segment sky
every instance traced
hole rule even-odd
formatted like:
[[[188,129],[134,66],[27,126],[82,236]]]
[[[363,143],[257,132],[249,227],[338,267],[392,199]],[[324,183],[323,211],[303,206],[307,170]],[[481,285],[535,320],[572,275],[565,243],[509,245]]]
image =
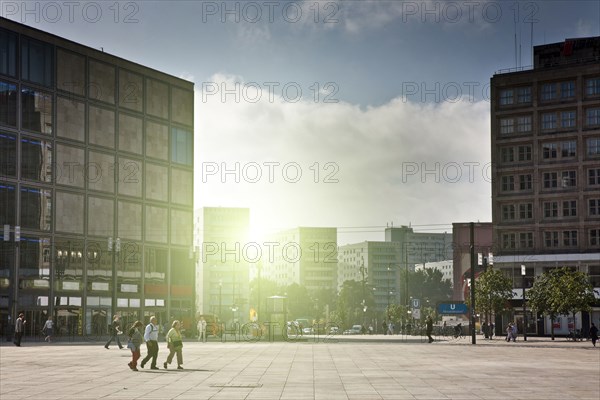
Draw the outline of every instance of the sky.
[[[531,65],[531,45],[560,42],[567,38],[600,36],[600,1],[315,1],[111,1],[42,2],[0,1],[0,15],[195,83],[195,207],[250,207],[252,230],[257,240],[269,232],[301,226],[338,227],[338,245],[383,239],[386,225],[410,225],[417,231],[450,232],[452,222],[491,221],[491,168],[489,79],[499,71]]]

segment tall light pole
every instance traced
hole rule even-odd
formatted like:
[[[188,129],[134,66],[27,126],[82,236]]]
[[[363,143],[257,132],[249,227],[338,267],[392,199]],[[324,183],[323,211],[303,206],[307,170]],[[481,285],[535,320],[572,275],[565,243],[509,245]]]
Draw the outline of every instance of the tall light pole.
[[[118,237],[113,241],[113,237],[108,237],[108,244],[107,242],[108,251],[111,252],[112,260],[112,303],[113,315],[117,315],[117,289],[118,281],[117,276],[116,255],[120,252],[121,246],[120,238]]]
[[[472,339],[472,344],[476,344],[475,313],[475,275],[476,261],[475,256],[474,233],[474,224],[472,221],[470,224],[470,259],[471,263],[470,276],[471,285],[470,283],[471,315],[471,319],[470,327]]]
[[[527,341],[527,323],[526,302],[526,298],[525,294],[526,286],[525,282],[526,270],[526,266],[521,264],[522,286],[523,294],[522,292],[523,312],[523,333],[524,341]]]

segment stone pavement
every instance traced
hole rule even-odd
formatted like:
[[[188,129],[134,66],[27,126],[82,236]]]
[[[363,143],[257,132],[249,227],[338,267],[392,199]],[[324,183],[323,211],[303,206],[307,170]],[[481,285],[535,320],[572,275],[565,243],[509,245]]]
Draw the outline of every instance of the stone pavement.
[[[437,341],[429,344],[416,337],[374,335],[370,336],[341,336],[324,341],[320,338],[303,342],[184,342],[184,370],[161,369],[168,352],[165,343],[160,342],[159,363],[161,370],[130,371],[126,364],[131,360],[130,351],[113,346],[107,351],[101,342],[59,342],[51,343],[24,341],[20,349],[7,342],[2,342],[0,348],[0,400],[33,399],[65,399],[74,400],[97,399],[175,399],[179,400],[220,399],[232,400],[239,399],[322,399],[326,400],[349,399],[581,399],[599,400],[600,396],[600,346],[593,348],[591,342],[567,342],[563,337],[553,342],[546,338],[531,338],[526,342],[506,343],[501,338],[489,341],[477,336],[477,345],[472,345],[470,338]]]

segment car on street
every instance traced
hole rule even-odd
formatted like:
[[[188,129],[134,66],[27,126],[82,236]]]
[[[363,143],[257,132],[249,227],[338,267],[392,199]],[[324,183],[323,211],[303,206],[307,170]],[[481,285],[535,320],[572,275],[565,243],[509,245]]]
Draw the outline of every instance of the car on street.
[[[359,324],[355,324],[349,329],[343,332],[344,335],[356,335],[361,334],[362,328],[363,327]]]

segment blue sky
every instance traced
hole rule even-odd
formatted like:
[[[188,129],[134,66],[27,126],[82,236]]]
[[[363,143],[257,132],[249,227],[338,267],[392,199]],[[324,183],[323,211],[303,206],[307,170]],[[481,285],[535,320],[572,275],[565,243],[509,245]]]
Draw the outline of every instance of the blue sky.
[[[558,42],[567,38],[600,35],[600,6],[598,1],[407,1],[284,1],[172,1],[76,2],[70,11],[63,2],[0,2],[1,15],[34,27],[192,81],[196,83],[196,206],[249,206],[256,232],[299,226],[357,227],[340,229],[340,244],[383,238],[382,230],[362,227],[408,224],[418,225],[441,224],[440,229],[449,230],[451,222],[491,219],[490,159],[488,83],[497,69],[531,65],[531,45]],[[221,174],[224,169],[240,169],[238,181],[233,174]],[[520,54],[515,61],[515,33]]]

